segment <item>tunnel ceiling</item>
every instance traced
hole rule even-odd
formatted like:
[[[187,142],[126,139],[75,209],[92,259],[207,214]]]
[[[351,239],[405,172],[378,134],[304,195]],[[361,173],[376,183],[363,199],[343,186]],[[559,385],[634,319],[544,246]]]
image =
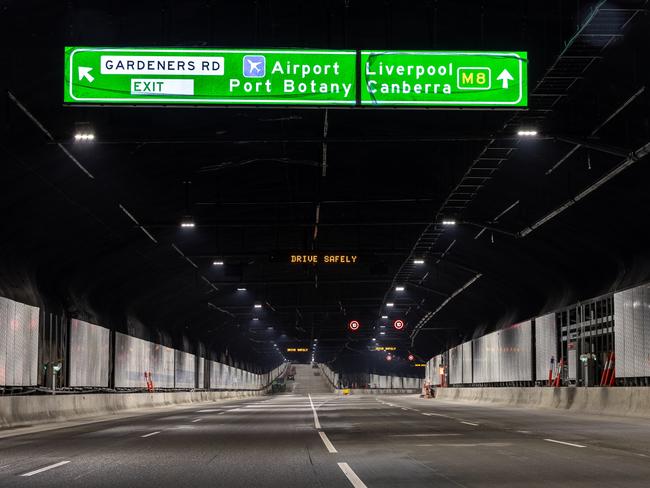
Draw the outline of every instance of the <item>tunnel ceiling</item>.
[[[226,343],[247,357],[275,358],[274,343],[303,344],[318,338],[320,361],[362,349],[384,329],[386,339],[425,357],[480,332],[523,320],[575,301],[647,279],[649,241],[646,229],[649,204],[647,159],[636,162],[582,198],[575,198],[621,165],[631,153],[648,143],[648,19],[646,2],[486,1],[347,1],[139,2],[126,6],[118,2],[49,2],[36,11],[21,2],[4,3],[0,15],[4,37],[2,53],[2,115],[3,293],[29,300],[25,283],[33,279],[41,293],[60,301],[73,314],[87,308],[115,318],[131,313],[148,326],[196,337],[210,345]],[[529,111],[356,109],[71,107],[62,105],[64,45],[117,46],[174,46],[520,50],[529,52],[530,107]],[[287,256],[318,252],[359,256],[354,265],[291,265]],[[98,137],[93,144],[74,144],[75,123],[89,122]],[[404,333],[381,328],[383,315],[406,320]],[[520,128],[535,128],[539,137],[527,140],[516,135]],[[178,227],[186,214],[197,222],[194,229]],[[351,334],[346,325],[355,318],[362,328]],[[459,221],[454,227],[441,226],[443,218]]]

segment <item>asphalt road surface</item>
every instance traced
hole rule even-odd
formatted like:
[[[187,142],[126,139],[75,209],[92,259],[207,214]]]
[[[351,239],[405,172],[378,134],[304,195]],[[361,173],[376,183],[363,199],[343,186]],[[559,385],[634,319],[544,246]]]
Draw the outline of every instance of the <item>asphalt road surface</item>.
[[[0,487],[283,487],[484,487],[489,486],[562,487],[650,487],[650,422],[521,409],[509,409],[442,402],[409,396],[338,396],[331,394],[300,394],[296,393],[165,410],[139,416],[0,439]]]

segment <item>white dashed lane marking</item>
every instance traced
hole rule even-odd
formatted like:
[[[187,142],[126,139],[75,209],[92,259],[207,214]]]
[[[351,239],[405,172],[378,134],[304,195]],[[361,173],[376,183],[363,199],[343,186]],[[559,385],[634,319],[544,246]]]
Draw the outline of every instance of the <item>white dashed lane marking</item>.
[[[156,435],[160,433],[160,431],[156,431],[151,433],[150,433],[140,436],[143,438],[151,437],[152,436]]]
[[[561,441],[552,439],[544,439],[545,441],[555,443],[569,446],[574,447],[581,448],[585,448],[586,446],[578,444]]]
[[[32,471],[25,473],[19,476],[26,477],[30,477],[37,474],[56,468],[64,465],[70,463],[70,461],[62,461],[58,463],[57,463]]]

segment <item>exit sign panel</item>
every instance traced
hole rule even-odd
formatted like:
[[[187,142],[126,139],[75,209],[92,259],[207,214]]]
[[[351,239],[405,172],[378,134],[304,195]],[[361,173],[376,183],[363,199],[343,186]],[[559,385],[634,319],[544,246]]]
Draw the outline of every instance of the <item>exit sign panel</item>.
[[[465,106],[482,107],[527,107],[527,52],[494,52],[402,51],[361,51],[361,77],[359,81],[361,89],[361,105],[461,107]]]
[[[212,104],[235,105],[239,104],[320,105],[354,105],[356,101],[356,51],[201,49],[163,48],[121,48],[65,47],[64,101],[68,103],[119,104],[186,104],[191,105]]]

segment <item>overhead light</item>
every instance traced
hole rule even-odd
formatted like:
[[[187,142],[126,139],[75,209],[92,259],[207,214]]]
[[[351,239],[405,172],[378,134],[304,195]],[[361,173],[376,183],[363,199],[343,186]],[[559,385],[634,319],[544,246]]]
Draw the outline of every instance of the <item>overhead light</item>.
[[[372,338],[372,341],[375,342],[376,340],[376,338]]]
[[[394,303],[393,302],[389,302],[385,304],[387,305],[385,306],[390,307],[394,307]]]
[[[452,226],[456,225],[456,221],[451,219],[444,219],[446,220],[442,220],[442,225],[447,226]]]
[[[221,260],[215,260],[217,261],[213,261],[213,265],[218,266],[223,266],[224,264],[225,263]]]
[[[244,287],[239,287],[238,286],[237,291],[245,291],[248,290]]]
[[[180,226],[183,228],[194,228],[195,224],[194,219],[190,216],[185,216],[181,221]]]
[[[389,318],[388,317],[387,315],[382,315],[381,318],[385,320]]]
[[[383,330],[382,332],[381,330],[380,335],[385,335],[386,334]]]
[[[318,342],[318,339],[314,339],[314,342]]]
[[[535,130],[519,130],[517,133],[518,136],[525,137],[533,137],[537,135],[539,133]]]
[[[255,321],[259,321],[259,318],[257,317],[253,317],[253,319],[251,320]]]
[[[82,142],[90,142],[94,140],[96,136],[92,133],[87,133],[81,132],[83,133],[76,133],[74,137],[75,141]]]
[[[74,132],[74,138],[76,142],[90,142],[94,141],[95,137],[94,130],[92,126],[89,122],[76,122]]]
[[[262,304],[256,303],[255,305],[254,303],[254,308],[260,309],[261,307],[262,309]]]
[[[420,265],[425,263],[426,262],[422,259],[414,259],[413,262],[413,264]]]
[[[405,289],[405,287],[403,286],[396,286],[395,291],[404,291]]]

